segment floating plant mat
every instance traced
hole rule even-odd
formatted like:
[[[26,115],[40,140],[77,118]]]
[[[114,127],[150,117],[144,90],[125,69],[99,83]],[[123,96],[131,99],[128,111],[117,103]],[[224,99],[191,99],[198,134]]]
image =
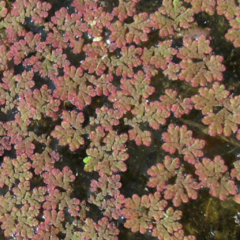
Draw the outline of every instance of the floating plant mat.
[[[88,0],[61,1],[15,0],[1,0],[0,5],[0,152],[1,159],[0,174],[0,239],[35,240],[87,240],[91,239],[98,240],[154,240],[235,240],[240,239],[240,195],[239,191],[240,171],[240,23],[240,1],[234,0]]]

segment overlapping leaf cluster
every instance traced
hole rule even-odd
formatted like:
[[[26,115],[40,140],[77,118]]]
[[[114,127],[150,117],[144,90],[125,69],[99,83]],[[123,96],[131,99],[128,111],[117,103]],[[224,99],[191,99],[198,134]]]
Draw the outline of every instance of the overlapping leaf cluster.
[[[120,232],[117,222],[122,218],[125,227],[135,233],[150,234],[160,240],[192,240],[196,238],[184,232],[181,222],[183,212],[178,209],[181,205],[197,199],[201,188],[209,189],[209,194],[222,200],[237,195],[237,183],[240,179],[240,160],[228,165],[220,155],[212,158],[204,156],[205,140],[195,137],[191,128],[200,128],[205,135],[216,136],[239,147],[240,133],[240,97],[231,93],[224,85],[224,58],[214,52],[211,43],[211,29],[198,26],[196,15],[202,12],[211,15],[223,15],[231,26],[225,36],[236,48],[240,46],[240,2],[217,0],[163,0],[161,6],[151,13],[137,11],[142,0],[122,0],[110,2],[102,0],[73,0],[68,7],[53,7],[50,3],[38,0],[21,0],[11,1],[0,0],[0,154],[2,158],[0,169],[0,224],[6,238],[43,240],[50,239],[96,239],[117,240]],[[122,195],[121,177],[128,169],[128,164],[134,158],[127,149],[131,140],[138,147],[151,145],[153,131],[160,131],[161,147],[164,157],[146,171],[149,177],[146,188],[154,192],[140,196],[136,192],[129,197]],[[79,197],[78,190],[73,187],[77,176],[91,176],[91,172],[98,173],[88,187],[87,196]],[[78,157],[78,171],[70,168],[62,149],[72,156]],[[197,124],[187,118],[194,110],[200,117]],[[91,210],[98,207],[101,218],[91,218]]]

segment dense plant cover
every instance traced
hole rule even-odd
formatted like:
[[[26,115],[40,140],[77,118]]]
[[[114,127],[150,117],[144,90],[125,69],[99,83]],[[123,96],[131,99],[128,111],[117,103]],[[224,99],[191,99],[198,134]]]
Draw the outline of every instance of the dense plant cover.
[[[54,1],[26,0],[7,1],[0,0],[0,154],[1,158],[0,175],[0,225],[5,239],[64,240],[118,240],[123,228],[162,240],[196,240],[197,233],[184,228],[182,221],[184,215],[183,206],[197,200],[201,191],[206,189],[210,196],[224,201],[232,199],[239,203],[240,160],[227,160],[219,154],[207,155],[208,140],[214,137],[234,148],[240,148],[240,99],[239,90],[226,86],[227,78],[225,74],[230,66],[226,66],[224,58],[214,44],[217,39],[210,35],[215,30],[199,22],[200,17],[221,19],[229,24],[222,38],[235,52],[240,46],[240,0],[161,0],[148,11],[140,11],[143,0],[120,0],[116,1],[84,0],[64,1],[65,7],[58,7]],[[134,144],[137,149],[153,146],[157,134],[161,155],[157,161],[152,160],[144,173],[146,178],[144,195],[134,191],[125,195],[122,179],[133,159],[129,146]],[[79,189],[87,189],[83,195]],[[97,207],[98,214],[93,213]],[[74,157],[75,165],[71,163]]]

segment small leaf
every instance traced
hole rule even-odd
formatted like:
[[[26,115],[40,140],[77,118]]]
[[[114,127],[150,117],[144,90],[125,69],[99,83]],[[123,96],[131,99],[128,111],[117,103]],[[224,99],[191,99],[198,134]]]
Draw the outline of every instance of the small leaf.
[[[84,158],[83,161],[85,164],[89,164],[92,158],[89,156],[88,156]]]

